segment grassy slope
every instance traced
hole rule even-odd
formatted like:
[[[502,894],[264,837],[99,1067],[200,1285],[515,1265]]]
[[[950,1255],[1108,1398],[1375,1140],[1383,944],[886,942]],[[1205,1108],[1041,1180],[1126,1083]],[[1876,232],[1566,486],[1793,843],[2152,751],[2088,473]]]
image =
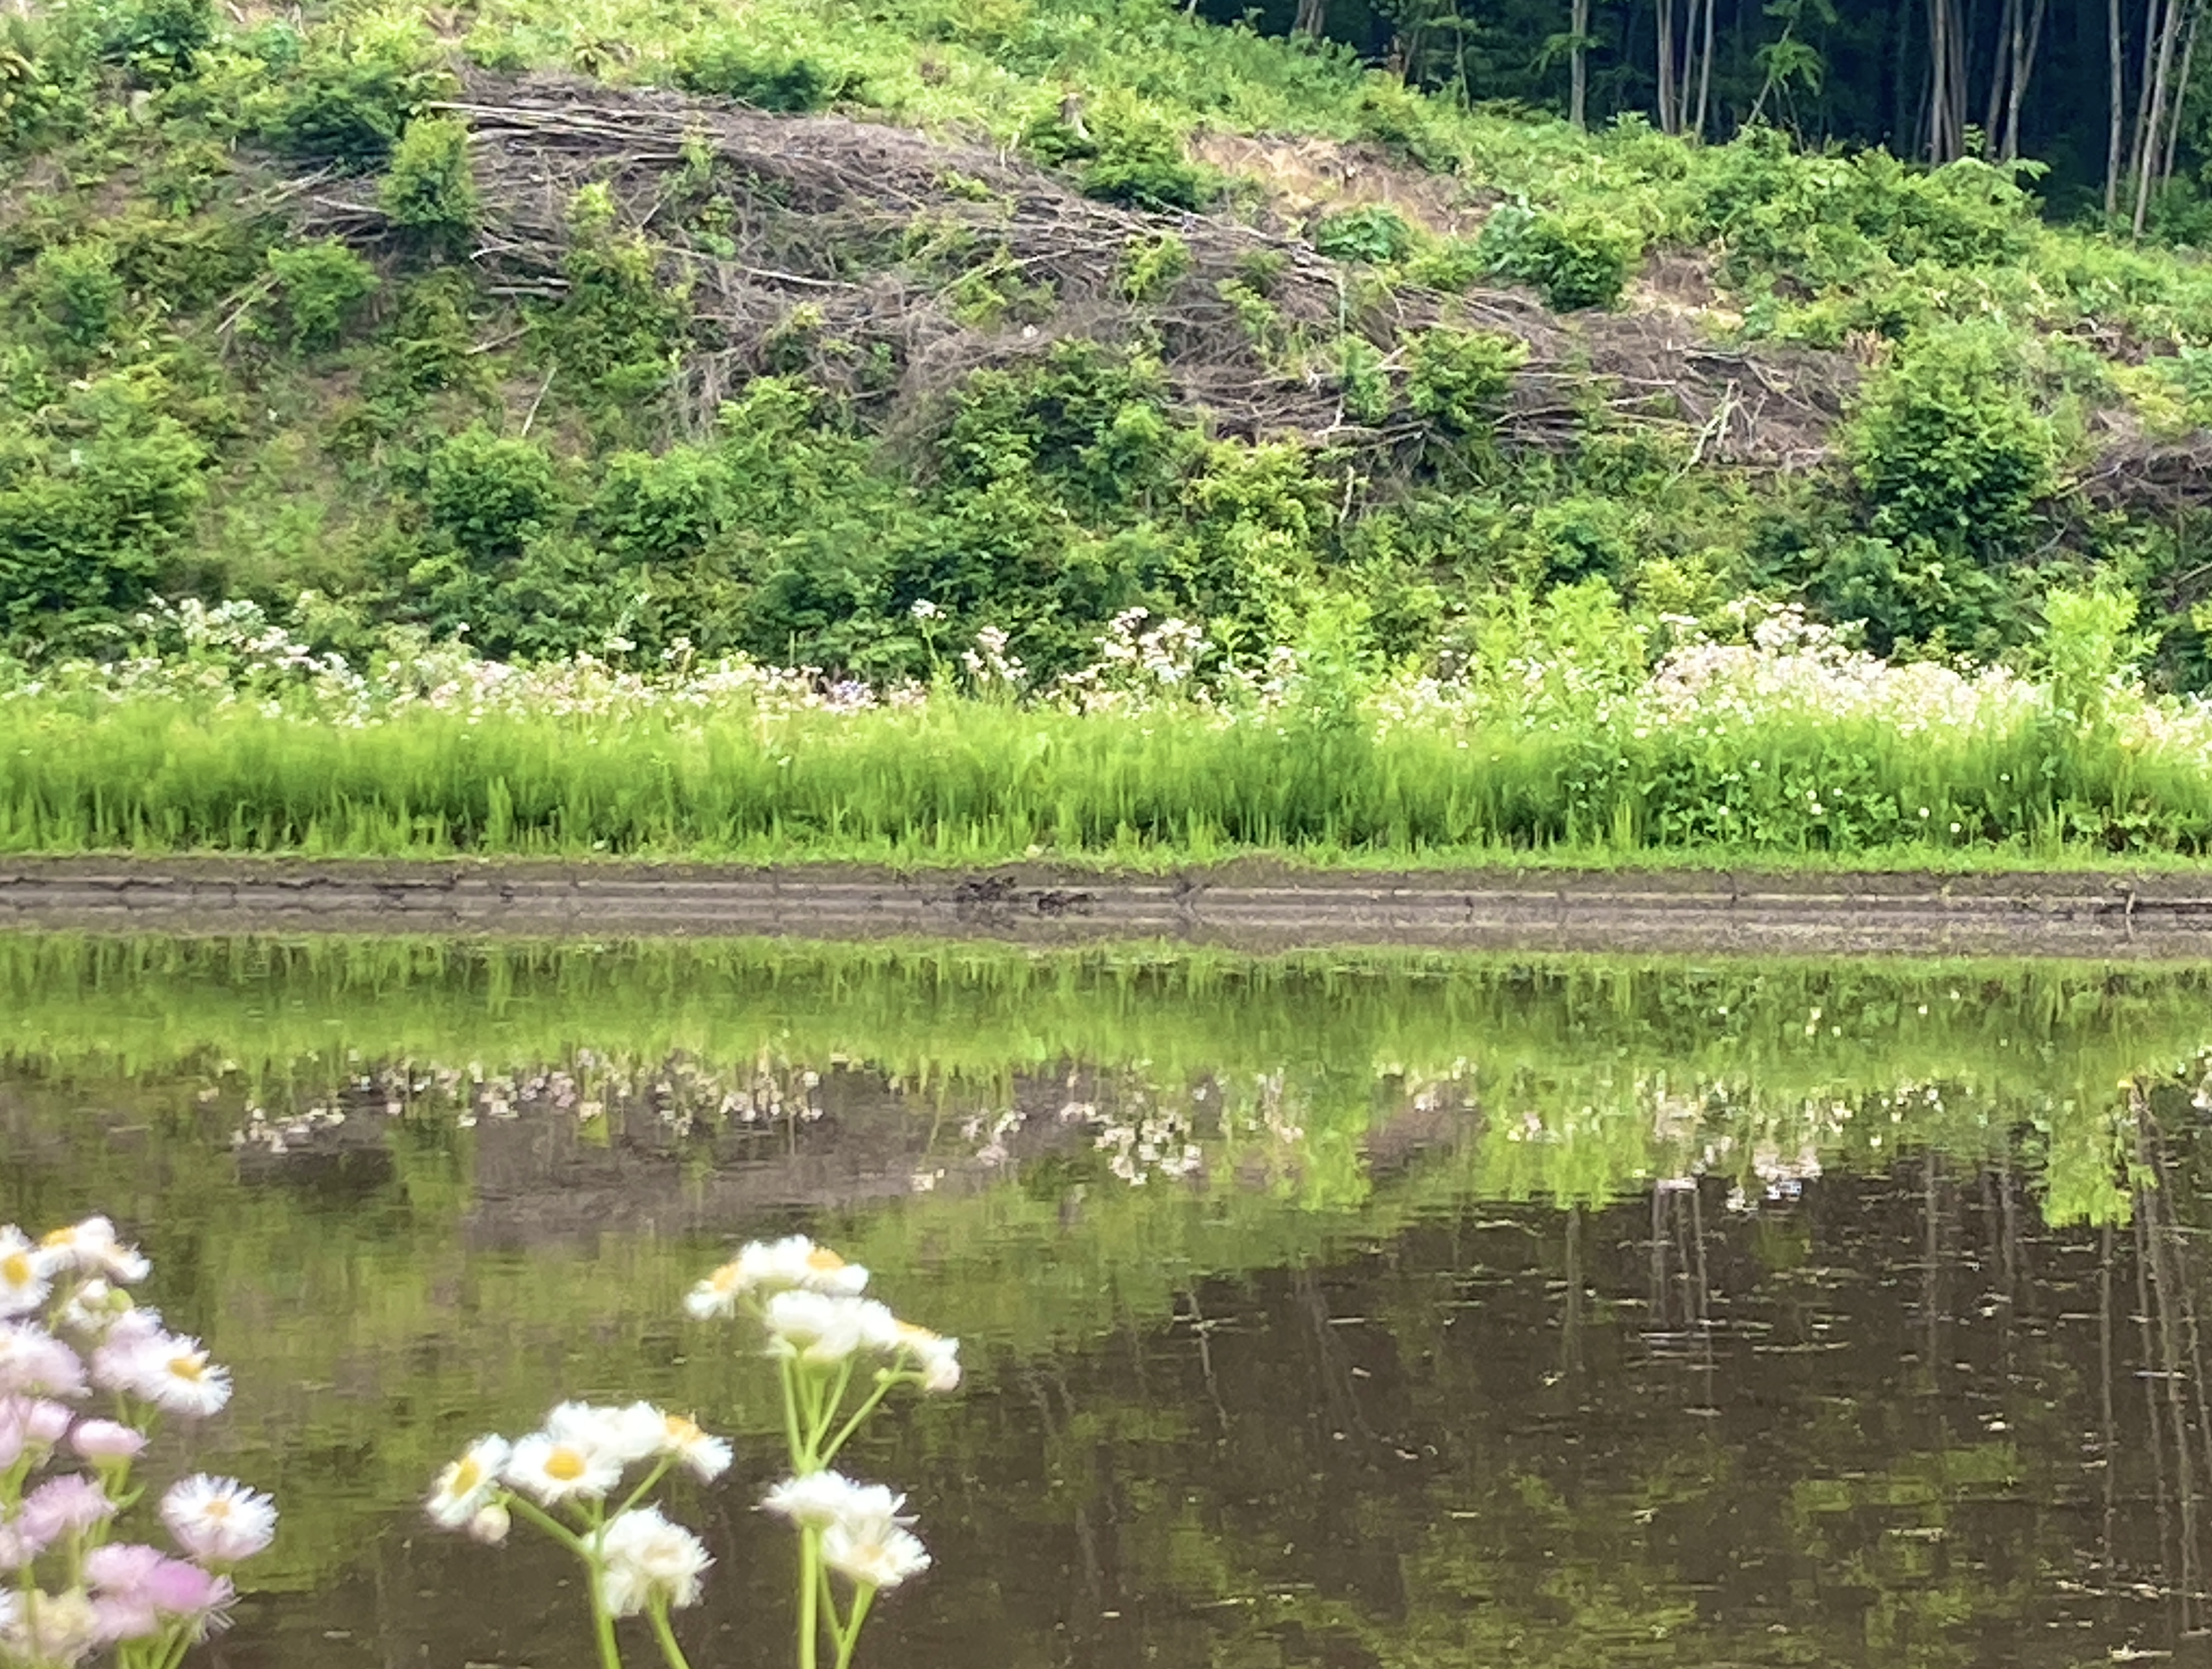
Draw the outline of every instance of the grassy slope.
[[[94,76],[84,114],[19,171],[7,306],[28,327],[11,363],[24,434],[58,448],[70,385],[154,385],[158,418],[194,430],[215,483],[178,537],[148,549],[162,586],[285,602],[304,584],[337,598],[298,624],[311,646],[364,655],[393,622],[419,622],[422,566],[452,559],[434,481],[442,446],[473,419],[550,439],[571,543],[588,543],[620,447],[668,443],[647,401],[635,421],[560,372],[562,318],[499,298],[462,273],[437,363],[399,393],[394,385],[432,340],[438,277],[397,244],[371,245],[380,287],[330,344],[303,341],[289,284],[253,274],[270,252],[307,247],[260,156],[301,64],[562,67],[634,84],[804,71],[845,107],[957,139],[1036,147],[1071,94],[1100,130],[1166,134],[1210,155],[1206,130],[1384,146],[1399,160],[1346,186],[1316,187],[1311,147],[1233,152],[1269,176],[1231,185],[1222,214],[1284,214],[1310,232],[1326,203],[1385,197],[1430,228],[1374,271],[1384,287],[1465,283],[1478,253],[1455,237],[1504,194],[1571,223],[1627,229],[1682,282],[1631,299],[1723,343],[1798,343],[1881,361],[1960,324],[2001,331],[2057,465],[2047,514],[2062,567],[2100,568],[2136,591],[2194,681],[2186,539],[2145,518],[2118,521],[2063,490],[2130,435],[2188,433],[2200,411],[2195,355],[2212,342],[2212,281],[2197,262],[2041,225],[2002,176],[1968,164],[1931,181],[1874,161],[1790,158],[1758,143],[1696,151],[1630,124],[1604,134],[1441,106],[1350,64],[1144,6],[1103,9],[1020,0],[854,9],[774,0],[745,8],[490,2],[459,11],[361,4],[320,15],[289,46],[267,28],[220,42],[191,77],[136,99],[113,66]],[[2169,760],[2148,788],[2132,755],[2115,755],[2065,788],[2089,810],[2014,792],[2006,737],[1968,771],[1865,733],[1813,737],[1810,781],[1960,814],[1964,842],[1779,819],[1748,841],[1668,828],[1644,796],[1575,801],[1566,751],[1537,750],[1473,792],[1491,810],[1423,807],[1450,756],[1393,759],[1363,786],[1287,806],[1267,760],[1172,737],[1106,788],[1072,736],[999,785],[985,780],[1010,757],[1004,716],[952,713],[936,743],[968,759],[952,778],[826,761],[827,787],[795,816],[777,777],[670,786],[698,768],[598,735],[623,761],[577,777],[574,735],[557,724],[519,745],[540,763],[498,772],[433,738],[430,759],[411,741],[331,748],[194,707],[82,724],[71,707],[17,700],[0,778],[7,846],[20,849],[485,850],[989,861],[1030,853],[1151,865],[1267,849],[1318,862],[1778,862],[1914,867],[2185,862],[2204,847],[2198,779]],[[1858,537],[1834,474],[1812,487],[1712,465],[1691,437],[1594,422],[1559,457],[1405,455],[1358,482],[1285,457],[1357,512],[1310,535],[1215,510],[1280,462],[1261,447],[1177,451],[1172,510],[1144,513],[1232,577],[1220,602],[1234,626],[1284,640],[1334,607],[1355,611],[1364,668],[1463,642],[1481,592],[1557,582],[1559,560],[1595,548],[1632,622],[1672,610],[1707,616],[1746,587],[1784,593],[1826,570],[1762,567],[1778,528],[1810,551]],[[974,537],[978,494],[957,501],[863,431],[802,436],[809,459],[865,457],[832,492],[869,493],[856,540],[910,513]],[[1992,599],[1957,604],[1931,628],[1999,650],[2031,631],[2033,582],[2008,555],[1984,553]],[[64,253],[94,246],[125,281],[105,336],[76,344]],[[1064,498],[1050,516],[1091,522],[1062,548],[1072,567],[1133,511]],[[198,249],[211,270],[164,306],[146,276]],[[988,604],[1050,619],[1060,604],[987,574]],[[252,770],[182,769],[222,736]],[[511,602],[526,622],[568,605],[541,586]],[[1749,746],[1780,769],[1804,738],[1777,732]],[[623,576],[580,569],[570,591],[605,595]],[[769,586],[740,563],[730,583],[757,598]],[[1404,416],[1405,355],[1384,370]],[[1457,529],[1423,544],[1421,515]],[[1303,341],[1308,374],[1332,344]],[[1244,586],[1261,554],[1273,589]]]

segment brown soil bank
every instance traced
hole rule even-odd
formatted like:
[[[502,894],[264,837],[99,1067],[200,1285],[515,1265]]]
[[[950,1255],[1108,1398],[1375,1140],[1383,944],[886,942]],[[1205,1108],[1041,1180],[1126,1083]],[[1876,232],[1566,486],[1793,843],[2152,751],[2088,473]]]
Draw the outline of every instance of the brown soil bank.
[[[168,932],[349,932],[534,936],[921,936],[1053,944],[1106,939],[1162,938],[1254,950],[1389,945],[1489,950],[1822,954],[1830,953],[1996,954],[2138,959],[2212,959],[2212,876],[2067,873],[1978,875],[1485,871],[1322,873],[1250,861],[1161,875],[1104,874],[1030,865],[976,871],[902,872],[854,865],[739,866],[225,859],[30,859],[0,862],[0,927]]]

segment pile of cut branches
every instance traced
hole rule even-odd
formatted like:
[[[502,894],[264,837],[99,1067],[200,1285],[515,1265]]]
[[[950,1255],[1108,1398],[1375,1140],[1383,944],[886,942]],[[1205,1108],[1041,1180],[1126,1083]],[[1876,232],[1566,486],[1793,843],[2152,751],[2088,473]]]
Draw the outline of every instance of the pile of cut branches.
[[[555,298],[563,292],[575,194],[588,185],[606,187],[623,228],[648,241],[666,282],[688,285],[696,322],[681,377],[684,428],[697,431],[748,378],[799,369],[895,426],[978,367],[1014,361],[1071,337],[1140,345],[1157,354],[1176,396],[1224,434],[1385,447],[1412,435],[1410,418],[1364,422],[1349,410],[1339,367],[1345,337],[1364,338],[1395,377],[1408,334],[1442,324],[1503,333],[1528,347],[1502,425],[1509,444],[1565,448],[1599,413],[1680,429],[1705,461],[1792,469],[1819,463],[1856,374],[1842,355],[1719,348],[1680,314],[1555,315],[1520,291],[1475,288],[1456,294],[1395,284],[1324,257],[1287,229],[1217,215],[1148,212],[1087,198],[1050,173],[985,148],[836,116],[775,116],[723,102],[562,76],[474,75],[448,111],[466,119],[485,225],[474,258],[497,292]],[[372,245],[390,234],[372,181],[319,183],[299,197],[308,228]],[[1182,243],[1174,276],[1150,290],[1132,283],[1133,262],[1168,239]]]

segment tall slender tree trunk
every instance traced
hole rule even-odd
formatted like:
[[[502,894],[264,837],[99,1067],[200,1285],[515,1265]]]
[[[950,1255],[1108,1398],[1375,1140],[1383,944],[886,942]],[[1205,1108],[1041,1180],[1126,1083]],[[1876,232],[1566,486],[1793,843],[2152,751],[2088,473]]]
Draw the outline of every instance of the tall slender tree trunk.
[[[2137,141],[2137,164],[2132,231],[2138,239],[2144,231],[2153,190],[2155,167],[2161,155],[2160,143],[2181,22],[2181,0],[2167,0],[2161,15],[2155,66],[2153,70],[2146,117]]]
[[[1716,42],[1716,0],[1704,0],[1704,15],[1701,51],[1698,76],[1698,91],[1692,130],[1701,139],[1704,136],[1709,115],[1711,78]]]
[[[1674,24],[1674,0],[1658,0],[1656,8],[1656,37],[1657,64],[1657,98],[1659,122],[1662,131],[1671,135],[1680,131],[1680,120],[1675,87],[1676,58]]]
[[[1963,149],[1966,91],[1964,76],[1963,28],[1957,0],[1929,0],[1929,95],[1927,131],[1928,160],[1938,165],[1957,160]]]
[[[2134,125],[2130,139],[2126,177],[2132,200],[2143,171],[2152,119],[2151,105],[2159,42],[2163,33],[2163,16],[2168,0],[2145,0],[2142,48],[2138,70]]]
[[[1587,126],[1588,62],[1586,43],[1590,20],[1589,0],[1572,0],[1570,25],[1573,43],[1571,49],[1570,116],[1572,124],[1579,130]]]
[[[1298,0],[1292,27],[1293,34],[1317,39],[1322,35],[1326,26],[1328,0]]]
[[[2170,101],[2171,113],[2166,130],[2158,179],[2160,185],[2171,181],[2174,172],[2179,141],[2193,71],[2193,59],[2203,10],[2203,0],[2194,0],[2188,19],[2179,72]]]
[[[1995,153],[2000,149],[2009,78],[2020,54],[2018,42],[2021,29],[2021,0],[2004,0],[1991,58],[1983,129],[1990,151]]]
[[[2021,154],[2021,130],[2024,95],[2039,56],[2040,40],[2047,15],[2048,0],[2035,0],[2024,40],[2016,30],[2013,39],[2014,57],[2000,155],[2007,162],[2017,161]]]
[[[2107,0],[2108,91],[2109,95],[2107,162],[2104,203],[2105,213],[2109,222],[2118,213],[2118,192],[2124,145],[2124,47],[2121,0]]]

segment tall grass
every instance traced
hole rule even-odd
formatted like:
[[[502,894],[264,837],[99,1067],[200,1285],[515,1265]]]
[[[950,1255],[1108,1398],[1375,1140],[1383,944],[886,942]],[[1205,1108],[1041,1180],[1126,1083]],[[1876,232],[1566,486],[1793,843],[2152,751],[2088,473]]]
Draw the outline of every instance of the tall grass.
[[[1697,639],[1644,665],[1641,643],[1615,615],[1568,644],[1558,619],[1522,628],[1453,681],[1376,677],[1314,648],[1197,677],[1197,637],[1105,643],[1099,665],[1048,689],[1018,689],[1019,670],[996,652],[971,656],[968,681],[878,693],[738,662],[642,676],[585,661],[523,669],[440,651],[356,672],[256,628],[218,656],[66,668],[0,689],[0,850],[23,853],[219,851],[400,857],[477,854],[983,861],[1042,855],[1149,864],[1273,851],[1337,860],[1419,861],[1528,853],[2060,859],[2119,853],[2201,855],[2212,841],[2212,705],[2149,696],[2113,667],[2115,632],[2046,644],[2045,678],[1876,661],[1784,615],[1732,645]]]

